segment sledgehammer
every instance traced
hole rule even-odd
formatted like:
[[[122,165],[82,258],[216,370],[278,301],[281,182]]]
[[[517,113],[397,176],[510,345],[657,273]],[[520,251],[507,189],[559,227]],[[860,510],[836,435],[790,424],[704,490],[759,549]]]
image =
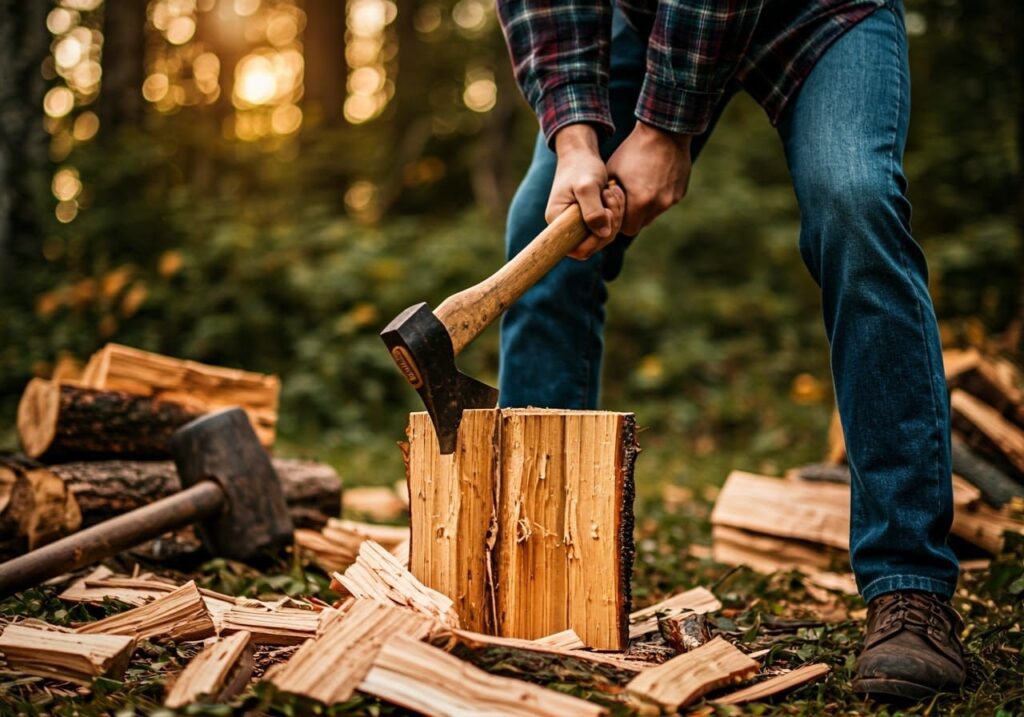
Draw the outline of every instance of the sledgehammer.
[[[404,310],[386,326],[381,335],[401,373],[420,395],[433,422],[442,454],[451,454],[455,449],[458,429],[464,410],[495,407],[498,397],[497,390],[459,371],[455,364],[455,356],[524,293],[590,234],[577,204],[568,208],[509,262],[482,282],[449,297],[433,310],[425,303],[418,303]]]

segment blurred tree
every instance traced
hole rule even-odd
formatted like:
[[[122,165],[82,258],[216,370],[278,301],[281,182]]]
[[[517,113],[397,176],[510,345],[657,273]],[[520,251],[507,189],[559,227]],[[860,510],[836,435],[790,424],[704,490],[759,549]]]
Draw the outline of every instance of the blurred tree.
[[[17,0],[0,0],[0,286],[12,286],[13,266],[24,263],[26,269],[40,254],[41,218],[47,214],[48,176],[47,139],[43,124],[42,107],[46,84],[41,70],[49,52],[49,35],[46,25],[48,3]]]
[[[305,82],[304,100],[307,120],[312,120],[312,126],[337,127],[343,120],[343,106],[345,98],[346,78],[345,42],[346,24],[346,12],[345,3],[338,0],[305,0],[306,23],[304,36]]]
[[[142,121],[144,106],[141,90],[145,74],[145,37],[147,0],[118,0],[103,4],[102,90],[98,102],[98,112],[102,128],[109,137],[111,131],[125,125],[138,125]]]

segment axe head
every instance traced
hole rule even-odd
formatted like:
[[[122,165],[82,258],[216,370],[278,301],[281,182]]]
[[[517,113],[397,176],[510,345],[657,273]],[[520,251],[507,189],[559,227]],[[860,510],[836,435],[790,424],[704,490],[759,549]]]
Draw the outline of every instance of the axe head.
[[[395,317],[380,334],[398,368],[422,399],[435,428],[441,453],[449,454],[455,451],[458,430],[464,410],[496,407],[498,396],[497,390],[460,372],[456,367],[452,342],[447,329],[426,303],[419,303],[408,308]]]

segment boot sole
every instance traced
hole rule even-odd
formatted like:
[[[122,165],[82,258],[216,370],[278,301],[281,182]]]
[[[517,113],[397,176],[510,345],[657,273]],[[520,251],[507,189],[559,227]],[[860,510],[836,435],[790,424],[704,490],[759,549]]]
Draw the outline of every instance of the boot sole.
[[[886,702],[919,702],[930,698],[938,694],[938,690],[922,685],[904,680],[881,678],[874,679],[855,679],[852,684],[853,692],[860,696]]]

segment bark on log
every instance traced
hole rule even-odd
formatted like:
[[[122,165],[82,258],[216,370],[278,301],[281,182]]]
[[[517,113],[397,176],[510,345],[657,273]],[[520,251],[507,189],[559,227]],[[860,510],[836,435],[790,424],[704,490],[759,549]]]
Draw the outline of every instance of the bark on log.
[[[168,441],[176,429],[200,415],[176,403],[160,401],[150,397],[122,392],[92,389],[70,384],[53,383],[42,379],[33,379],[28,385],[19,403],[17,425],[24,452],[30,457],[53,462],[62,458],[97,458],[115,456],[126,458],[163,458],[169,455]]]
[[[76,500],[62,480],[40,464],[15,455],[0,455],[0,557],[5,559],[35,548],[65,534],[78,530],[81,525],[81,515]]]
[[[49,470],[64,480],[78,502],[84,526],[94,524],[180,491],[181,485],[172,461],[98,461],[69,463],[49,466]],[[289,511],[297,527],[322,528],[328,519],[339,515],[341,503],[341,481],[334,469],[327,465],[311,461],[288,459],[273,459],[273,464],[280,480]]]

